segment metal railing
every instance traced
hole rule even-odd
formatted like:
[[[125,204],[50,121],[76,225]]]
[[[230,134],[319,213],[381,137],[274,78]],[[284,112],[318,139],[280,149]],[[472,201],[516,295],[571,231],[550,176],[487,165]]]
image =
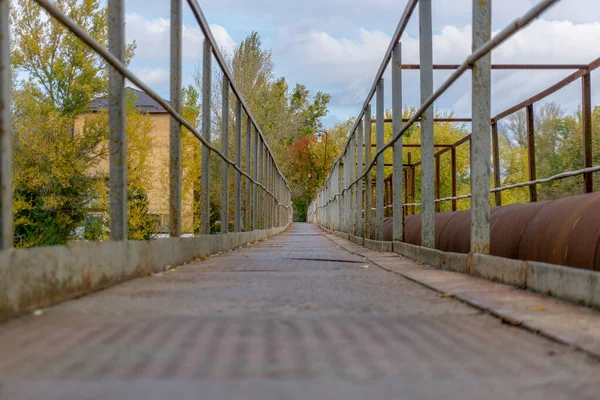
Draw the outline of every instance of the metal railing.
[[[407,206],[421,206],[421,244],[426,247],[435,248],[435,220],[436,202],[471,197],[471,252],[488,253],[490,246],[490,194],[521,186],[535,186],[535,182],[526,182],[500,189],[497,144],[497,120],[539,100],[539,95],[491,119],[491,69],[529,69],[528,65],[491,65],[491,51],[531,22],[559,0],[543,0],[491,38],[491,0],[473,0],[473,13],[472,34],[474,51],[459,65],[432,65],[432,0],[409,0],[374,80],[373,84],[353,126],[342,154],[337,158],[325,183],[309,207],[308,213],[310,220],[328,228],[371,239],[383,240],[383,224],[386,208],[392,208],[393,222],[392,240],[401,242],[404,238],[403,216]],[[456,118],[456,122],[471,122],[472,134],[454,144],[442,145],[434,143],[433,103],[469,69],[472,74],[472,118]],[[471,145],[470,173],[471,194],[457,197],[455,188],[452,197],[440,199],[439,188],[439,155],[451,150],[455,170],[455,147],[468,141]],[[420,149],[421,153],[421,203],[403,200],[404,172],[402,135],[417,122],[421,125]],[[402,119],[402,69],[420,69],[421,105],[407,121]],[[400,39],[417,5],[419,5],[419,29],[420,65],[403,65]],[[384,120],[384,85],[383,76],[389,65],[391,69],[392,119]],[[588,80],[592,65],[544,65],[538,69],[579,69],[576,73],[563,81],[586,75]],[[390,186],[384,176],[384,152],[391,148],[393,152],[392,173],[393,179]],[[437,90],[433,90],[433,69],[454,70]],[[375,127],[376,132],[375,155],[371,151],[371,103],[375,97],[376,107]],[[589,147],[586,152],[590,157],[583,170],[563,174],[545,180],[559,179],[569,174],[585,174],[591,183],[591,152]],[[490,161],[492,157],[492,140],[494,145],[493,153],[496,188],[490,189]],[[384,143],[384,122],[392,122],[392,139]],[[375,197],[372,192],[372,168],[375,167]],[[566,84],[555,86],[544,92],[546,96]],[[414,188],[414,166],[409,155],[408,166],[413,168],[412,183]],[[375,222],[375,237],[371,237],[371,220]],[[444,148],[437,153],[433,152],[435,146]],[[589,101],[583,108],[589,112]],[[391,199],[391,204],[385,204],[384,199]]]
[[[181,236],[182,192],[182,126],[190,131],[202,144],[201,221],[201,234],[210,234],[210,154],[215,153],[221,160],[221,233],[228,233],[229,190],[228,177],[230,167],[235,171],[234,232],[241,232],[243,210],[246,230],[265,229],[287,225],[292,220],[291,190],[280,170],[259,126],[236,84],[212,34],[207,21],[197,0],[186,0],[205,37],[203,62],[202,123],[201,131],[183,118],[181,107],[182,31],[182,0],[171,0],[170,102],[165,100],[125,66],[124,0],[108,0],[108,49],[105,48],[50,1],[36,0],[39,6],[104,59],[109,66],[109,126],[110,238],[114,241],[127,240],[127,163],[125,95],[125,78],[131,82],[162,106],[170,116],[170,150],[169,181],[170,235],[175,238]],[[9,0],[0,0],[0,249],[7,249],[13,246],[12,207],[11,100],[10,87]],[[212,61],[213,55],[223,73],[221,137],[220,148],[211,142],[211,129],[210,125]],[[235,159],[229,159],[229,123],[230,89],[236,102],[235,115]],[[246,119],[246,165],[242,167],[242,122]],[[242,176],[247,180],[246,193],[242,194]],[[242,197],[246,206],[242,211]],[[254,151],[249,150],[252,143]]]

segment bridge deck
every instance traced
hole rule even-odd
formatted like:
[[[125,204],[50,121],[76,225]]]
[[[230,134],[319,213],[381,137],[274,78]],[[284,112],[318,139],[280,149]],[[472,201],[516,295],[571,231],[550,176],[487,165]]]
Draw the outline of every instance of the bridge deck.
[[[521,329],[504,324],[492,316],[380,268],[338,246],[314,225],[295,224],[286,232],[269,240],[182,266],[170,272],[136,280],[44,310],[41,315],[26,316],[0,325],[0,398],[87,399],[242,398],[266,400],[272,399],[459,398],[509,398],[530,399],[598,398],[600,365],[589,356]]]

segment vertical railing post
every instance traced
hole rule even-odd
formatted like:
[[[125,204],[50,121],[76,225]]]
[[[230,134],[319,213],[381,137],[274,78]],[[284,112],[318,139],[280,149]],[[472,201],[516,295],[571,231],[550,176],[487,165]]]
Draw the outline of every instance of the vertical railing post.
[[[422,246],[435,249],[435,227],[434,204],[434,136],[433,104],[421,115],[421,194]],[[420,87],[421,105],[433,94],[432,36],[432,19],[431,0],[420,0],[419,5],[419,28],[420,58]]]
[[[344,202],[343,209],[344,224],[343,225],[342,231],[348,233],[350,232],[351,218],[351,197],[348,189],[350,178],[350,169],[351,171],[350,158],[351,146],[349,145],[343,158],[344,162],[344,185],[342,189],[346,190],[343,197]]]
[[[323,210],[324,212],[323,220],[323,224],[326,229],[329,229],[330,218],[329,205],[329,188],[328,181],[325,182],[325,187],[323,196],[322,203],[324,206]]]
[[[223,75],[222,86],[222,104],[221,127],[221,150],[226,157],[229,158],[229,98],[230,84],[227,77]],[[220,214],[221,225],[220,233],[228,233],[229,228],[228,224],[229,218],[229,164],[224,160],[221,161],[221,207]]]
[[[415,204],[416,200],[416,167],[413,166],[411,169],[412,170],[411,175],[411,194],[412,198],[411,203]],[[414,204],[411,208],[411,214],[416,214],[416,207]]]
[[[371,178],[372,174],[370,170],[366,175],[365,186],[365,202],[364,209],[365,219],[364,238],[371,239],[372,203],[372,180]],[[371,141],[371,129],[372,125],[371,120],[371,106],[370,104],[366,106],[364,113],[364,124],[365,146],[365,169],[366,171],[372,160]]]
[[[125,82],[124,78],[115,68],[109,67],[109,122],[110,132],[109,149],[110,173],[109,177],[110,185],[110,239],[114,241],[126,240],[128,236],[127,203],[127,156]],[[108,0],[108,15],[109,51],[121,62],[125,61],[125,36],[124,28],[125,20],[123,0]]]
[[[277,176],[277,170],[275,167],[275,160],[271,158],[271,187],[276,197],[279,198],[277,194],[277,184],[275,179]],[[271,228],[275,228],[277,221],[277,200],[272,198],[271,203]]]
[[[271,225],[272,213],[272,209],[273,199],[270,195],[266,194],[266,198],[269,200],[266,203],[267,212],[266,221],[266,228],[270,229]],[[266,180],[268,189],[272,192],[272,185],[271,181],[272,175],[272,166],[270,153],[267,150],[267,178]]]
[[[392,196],[393,235],[391,240],[395,241],[404,241],[404,235],[403,190],[403,154],[402,137],[394,143],[393,149]],[[402,94],[401,44],[397,43],[394,48],[392,56],[392,68],[391,72],[392,86],[392,136],[399,132],[403,125],[402,119],[403,115]]]
[[[457,197],[457,168],[456,151],[456,147],[453,146],[451,149],[451,195],[453,198],[451,202],[452,204],[452,211],[457,211],[457,200],[453,197]]]
[[[281,183],[280,178],[278,174],[276,174],[275,177],[275,187],[277,199],[275,202],[275,227],[277,227],[281,226],[281,217],[280,219],[281,208],[278,204],[281,200]]]
[[[409,177],[408,173],[409,169],[407,169],[409,168],[403,169],[403,175],[404,181],[403,179],[404,185],[403,189],[404,191],[404,204],[408,203],[408,191],[409,193],[408,186],[408,181]],[[403,217],[408,214],[408,209],[406,205],[403,205],[403,210],[402,208],[403,213]]]
[[[267,191],[269,188],[269,156],[267,151],[266,141],[263,150],[263,185],[265,186],[266,190],[263,190],[263,229],[268,229],[268,221],[269,203],[270,199]]]
[[[363,236],[364,221],[363,220],[363,184],[364,180],[360,179],[356,185],[356,204],[357,224],[356,228],[355,235],[361,237]],[[363,124],[360,120],[358,124],[357,137],[357,172],[358,176],[362,175],[364,170],[363,163],[364,146],[363,141]]]
[[[344,174],[345,166],[344,161],[345,163],[344,157],[341,157],[338,163],[338,189],[337,193],[339,193],[337,204],[338,218],[338,223],[337,230],[341,232],[345,229],[345,218],[346,214],[344,208],[344,196],[345,195],[341,194],[344,188]]]
[[[384,155],[383,153],[377,158],[376,173],[376,239],[383,242],[384,205]],[[383,147],[384,143],[384,81],[382,77],[377,83],[376,94],[376,148],[378,152]]]
[[[487,54],[472,65],[472,137],[471,160],[471,252],[489,254],[490,250],[490,130],[491,108],[491,54]],[[491,0],[473,0],[473,22],[472,45],[474,51],[491,39],[491,19],[492,9]]]
[[[358,222],[357,216],[355,208],[356,204],[356,189],[357,187],[355,183],[351,188],[349,192],[349,201],[350,207],[348,211],[350,223],[347,232],[350,234],[355,235],[356,229]],[[356,180],[356,132],[352,132],[351,135],[349,150],[349,158],[348,162],[349,176],[348,185]]]
[[[261,154],[262,146],[261,139],[259,135],[257,130],[255,128],[255,174],[254,178],[257,182],[261,182],[261,170],[262,158]],[[260,196],[258,183],[255,186],[254,200],[253,225],[253,230],[260,229],[260,213],[259,202]]]
[[[269,228],[271,198],[268,194],[266,190],[264,193],[264,207],[265,211],[264,216],[264,230]],[[264,183],[267,190],[270,190],[270,157],[266,147],[266,142],[265,144],[265,168]]]
[[[407,185],[410,195],[408,199],[408,203],[414,203],[415,198],[415,194],[414,175],[415,171],[412,162],[412,153],[408,151],[407,158],[407,162],[409,166],[407,173],[408,173],[409,185]],[[414,205],[410,209],[410,214],[414,216],[415,210]],[[409,214],[408,207],[407,209],[407,214]]]
[[[271,159],[271,187],[276,197],[279,198],[277,195],[277,186],[275,180],[277,169],[276,171],[275,164],[275,160]],[[276,225],[277,217],[276,219],[277,213],[277,200],[272,198],[271,203],[271,228],[274,228]]]
[[[0,250],[5,249],[10,249],[13,245],[13,220],[12,197],[12,156],[11,117],[11,94],[10,55],[10,31],[9,26],[10,4],[10,0],[0,0]]]
[[[252,125],[250,117],[247,117],[246,130],[246,161],[247,173],[255,179],[256,175],[255,164],[256,166],[256,135],[252,140]],[[246,185],[246,196],[245,219],[245,231],[249,231],[255,229],[253,226],[253,221],[256,214],[254,206],[256,200],[253,194],[257,188],[248,178]],[[252,149],[254,145],[254,160],[252,154]],[[254,143],[251,141],[254,140]]]
[[[333,204],[331,200],[332,196],[333,188],[333,183],[335,171],[335,164],[333,164],[333,167],[329,176],[329,180],[325,183],[327,184],[326,189],[326,194],[325,201],[328,203],[326,207],[327,214],[326,221],[326,226],[327,230],[331,230],[333,222]]]
[[[269,177],[270,189],[273,194],[275,194],[274,183],[273,179],[274,175],[274,164],[272,159],[270,155],[269,160]],[[269,206],[270,210],[269,221],[269,228],[273,228],[274,224],[274,217],[275,207],[274,198],[270,196]]]
[[[534,113],[533,104],[529,104],[526,108],[527,141],[528,159],[528,165],[529,181],[536,181],[536,168],[535,145],[535,130]],[[530,196],[530,202],[537,202],[537,188],[535,182],[529,186]]]
[[[181,192],[182,182],[182,159],[181,124],[174,118],[170,116],[170,140],[169,144],[170,154],[170,170],[169,177],[170,199],[170,213],[169,228],[171,237],[179,237],[181,234],[181,206],[182,196]],[[181,93],[182,55],[181,48],[182,38],[181,34],[182,20],[182,4],[181,0],[171,0],[170,46],[171,47],[170,60],[170,103],[176,112],[181,114]]]
[[[235,122],[235,149],[236,165],[240,168],[242,168],[242,143],[241,145],[242,137],[242,107],[240,99],[237,99],[236,103]],[[234,205],[235,209],[234,212],[234,232],[241,232],[241,176],[240,172],[236,171],[235,174],[235,194]],[[249,148],[249,143],[246,144]]]
[[[498,128],[497,123],[495,120],[492,124],[492,157],[493,161],[494,181],[494,187],[498,189],[501,185],[500,174],[499,144],[498,133]],[[502,206],[501,192],[497,191],[498,192],[494,192],[495,202],[496,206]]]
[[[339,171],[338,164],[334,162],[333,173],[331,183],[331,195],[333,199],[332,204],[332,223],[331,230],[337,230],[338,221],[339,215],[337,210],[338,204],[338,197],[334,196],[339,192],[339,176],[338,178]]]
[[[202,83],[203,87],[202,96],[202,134],[205,139],[210,142],[211,138],[211,98],[212,64],[212,48],[209,40],[205,38],[203,49],[203,68]],[[201,234],[209,234],[211,229],[210,222],[210,151],[206,146],[202,146],[202,185],[201,222]]]
[[[588,71],[582,78],[582,120],[584,168],[590,168],[593,166],[592,149],[592,115],[591,92],[591,73]],[[584,176],[584,192],[589,193],[593,192],[593,173],[586,173]]]
[[[440,177],[441,173],[440,159],[440,156],[436,156],[434,157],[435,161],[435,200],[437,200],[441,199],[440,195],[441,183]],[[437,201],[435,203],[435,212],[440,212],[441,210],[441,202]]]

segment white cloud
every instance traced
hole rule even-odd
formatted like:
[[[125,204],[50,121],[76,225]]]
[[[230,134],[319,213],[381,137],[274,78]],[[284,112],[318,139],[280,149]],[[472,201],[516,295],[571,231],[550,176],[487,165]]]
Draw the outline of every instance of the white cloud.
[[[165,18],[147,19],[140,15],[135,13],[128,13],[126,16],[126,37],[128,42],[135,40],[137,45],[135,56],[135,60],[152,61],[168,61],[170,49],[170,20]],[[197,60],[201,59],[204,36],[200,29],[194,26],[188,26],[184,25],[182,38],[183,48],[183,60]],[[210,26],[214,37],[221,49],[230,52],[235,48],[236,43],[223,26],[212,24]]]
[[[152,87],[156,85],[161,85],[168,84],[170,77],[169,72],[165,69],[158,67],[153,68],[143,67],[133,68],[133,71],[143,82]]]
[[[343,106],[355,105],[358,110],[371,86],[375,74],[392,37],[382,32],[359,29],[356,39],[337,38],[326,32],[314,30],[296,36],[293,49],[303,61],[297,72],[311,82],[311,86],[329,88],[334,96],[332,103]],[[494,51],[491,59],[496,63],[589,63],[598,57],[597,48],[591,44],[600,42],[600,23],[575,23],[567,21],[550,21],[541,19],[535,22]],[[493,75],[493,112],[498,112],[546,88],[572,71],[495,71]],[[470,52],[471,42],[471,27],[444,26],[434,38],[434,63],[461,63]],[[442,108],[453,109],[459,114],[468,115],[470,110],[470,79],[462,79],[437,105]],[[417,105],[419,100],[418,73],[406,71],[404,81],[404,99],[410,105]],[[419,63],[419,40],[405,36],[403,44],[403,63]],[[565,89],[563,97],[559,94],[552,99],[570,105],[574,104],[571,91]],[[437,85],[448,75],[444,72],[435,72]]]
[[[342,39],[337,39],[327,33],[313,30],[298,36],[293,47],[303,61],[302,69],[304,73],[315,77],[317,85],[332,88],[345,86],[342,96],[338,101],[342,104],[354,104],[360,101],[368,89],[366,84],[377,68],[381,58],[388,46],[390,39],[387,35],[381,32],[371,32],[360,28],[358,40]]]

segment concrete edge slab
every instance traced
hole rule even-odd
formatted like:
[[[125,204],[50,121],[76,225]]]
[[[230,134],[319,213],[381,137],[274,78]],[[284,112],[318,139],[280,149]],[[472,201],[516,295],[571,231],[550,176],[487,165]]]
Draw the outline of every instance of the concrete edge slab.
[[[600,273],[593,271],[543,263],[539,262],[517,260],[481,254],[464,254],[445,252],[404,243],[400,242],[394,242],[393,251],[405,257],[410,258],[431,266],[445,270],[470,274],[486,279],[534,291],[588,306],[600,307]],[[381,252],[376,246],[368,247]]]
[[[539,300],[535,303],[546,304],[553,308],[558,307],[554,324],[542,313],[533,318],[531,313],[527,314],[520,311],[522,301],[520,296],[510,295],[504,304],[490,305],[485,296],[477,298],[474,294],[483,292],[468,292],[464,293],[447,290],[438,278],[430,282],[421,279],[413,272],[418,271],[424,272],[429,268],[433,272],[439,273],[440,268],[424,265],[417,265],[410,267],[405,264],[396,269],[390,264],[391,259],[374,256],[368,248],[345,243],[333,236],[327,236],[341,247],[352,253],[362,256],[381,268],[400,275],[410,280],[439,293],[444,296],[450,296],[498,318],[504,322],[540,335],[554,341],[574,348],[600,360],[600,334],[577,327],[578,318],[587,321],[593,317],[595,322],[593,326],[598,326],[598,314],[592,309],[571,302],[559,303],[560,301],[533,291],[521,291],[522,295],[528,298],[536,295]],[[469,275],[476,279],[483,279],[491,285],[504,285],[507,289],[511,280],[527,279],[527,274],[523,279],[523,266],[542,268],[549,266],[554,268],[544,271],[543,275],[537,274],[542,281],[528,284],[532,286],[562,279],[570,275],[564,275],[565,269],[572,270],[572,268],[551,265],[539,266],[543,263],[527,263],[519,261],[511,264],[505,270],[497,264],[488,270],[482,269],[476,274],[476,268],[469,274],[465,274],[465,279],[469,279]],[[478,255],[477,263],[490,262],[500,263],[506,260],[511,262],[516,261],[484,255]],[[461,263],[468,257],[468,263],[472,263],[470,255],[460,254]],[[589,271],[581,270],[575,271],[585,273],[583,279],[589,279]],[[556,293],[551,292],[554,298],[560,297]],[[448,277],[452,282],[456,278]],[[457,272],[449,271],[450,275]],[[564,290],[574,290],[567,289],[565,284]]]
[[[392,252],[392,248],[393,244],[392,242],[380,241],[368,239],[364,239],[364,247],[366,247],[373,250],[384,252]]]
[[[195,258],[230,250],[248,243],[267,238],[285,231],[289,225],[281,227],[258,231],[199,236],[194,238],[172,238],[149,241],[93,242],[74,242],[64,246],[43,247],[26,249],[13,249],[0,251],[0,320],[8,319],[22,313],[46,307],[100,290],[130,279],[165,270],[168,265],[175,266],[191,261]]]
[[[361,238],[351,237],[350,241],[376,251],[393,252],[427,265],[450,271],[465,273],[487,279],[553,296],[587,306],[600,307],[600,272],[538,262],[517,260],[481,254],[468,254],[451,253],[400,242],[385,242],[365,239],[360,243]],[[337,232],[332,233],[345,239],[349,239],[348,234]]]

